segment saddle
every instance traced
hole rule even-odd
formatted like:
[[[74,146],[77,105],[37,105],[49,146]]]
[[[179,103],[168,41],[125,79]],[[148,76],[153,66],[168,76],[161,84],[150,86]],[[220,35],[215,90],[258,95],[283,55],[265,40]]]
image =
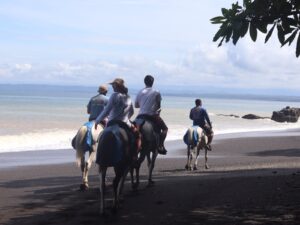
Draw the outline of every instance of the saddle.
[[[141,127],[142,126],[143,126],[146,121],[148,121],[152,124],[154,132],[155,131],[158,135],[160,132],[160,131],[158,127],[156,125],[155,121],[153,117],[149,115],[141,114],[143,115],[138,115],[136,119],[135,118],[134,123]]]

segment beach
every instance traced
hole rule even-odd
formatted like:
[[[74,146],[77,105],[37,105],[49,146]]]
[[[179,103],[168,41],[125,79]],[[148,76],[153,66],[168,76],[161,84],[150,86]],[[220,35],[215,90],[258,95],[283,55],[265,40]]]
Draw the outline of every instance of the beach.
[[[132,191],[128,175],[123,192],[123,199],[120,210],[115,214],[110,212],[112,201],[112,188],[113,170],[109,169],[107,181],[108,186],[107,195],[107,216],[102,218],[99,214],[99,180],[97,174],[97,167],[93,165],[90,175],[90,189],[85,192],[79,191],[79,185],[81,181],[80,169],[76,167],[75,162],[56,163],[16,167],[14,166],[0,169],[0,224],[10,225],[15,224],[73,224],[185,224],[298,224],[300,220],[300,139],[299,130],[281,132],[248,134],[225,136],[216,136],[213,145],[213,151],[208,153],[208,163],[211,169],[205,170],[203,154],[201,151],[197,171],[188,171],[184,169],[186,162],[186,151],[181,140],[168,143],[170,150],[168,156],[158,156],[153,176],[155,183],[152,187],[147,187],[147,167],[144,161],[141,172],[141,182],[138,191]],[[68,149],[60,152],[66,155],[70,154],[75,159],[74,150]],[[8,154],[2,153],[1,158]],[[47,152],[41,151],[46,156]],[[35,155],[39,155],[38,150]]]

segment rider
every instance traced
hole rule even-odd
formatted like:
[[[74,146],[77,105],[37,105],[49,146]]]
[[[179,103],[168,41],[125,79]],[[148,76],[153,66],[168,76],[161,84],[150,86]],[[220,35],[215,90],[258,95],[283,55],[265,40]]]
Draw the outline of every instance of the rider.
[[[190,110],[190,114],[189,116],[192,121],[193,119],[193,125],[201,127],[205,132],[208,138],[207,149],[212,151],[211,144],[213,138],[213,134],[212,125],[207,112],[202,106],[202,101],[199,99],[197,99],[196,98],[195,103],[196,106]]]
[[[91,98],[87,106],[87,112],[89,115],[89,122],[88,122],[83,125],[87,126],[88,130],[88,136],[91,137],[91,130],[93,123],[92,125],[91,121],[95,120],[98,115],[102,112],[105,106],[108,102],[108,97],[107,99],[106,95],[108,91],[106,85],[100,85],[98,89],[98,92],[99,94]],[[75,150],[75,144],[76,136],[78,135],[75,135],[71,142],[72,145]],[[105,126],[105,120],[103,120],[102,124]]]
[[[108,90],[106,86],[104,85],[100,85],[98,89],[98,92],[99,94],[91,98],[87,106],[87,112],[90,116],[89,117],[89,121],[92,121],[96,119],[98,115],[102,112],[104,108],[107,104],[108,102],[108,98],[106,95]]]
[[[166,138],[168,130],[168,128],[163,120],[160,116],[161,106],[161,100],[162,100],[160,92],[152,88],[154,81],[154,77],[150,75],[146,75],[148,76],[145,76],[144,81],[146,87],[141,90],[138,94],[135,101],[135,107],[140,109],[138,116],[138,118],[148,118],[152,121],[154,122],[156,130],[158,130],[159,136],[160,134],[158,153],[165,155],[167,154],[167,151],[164,146],[164,142]]]
[[[129,120],[132,116],[134,114],[134,110],[132,102],[130,97],[128,94],[128,89],[124,84],[124,80],[120,78],[116,78],[113,82],[109,83],[112,85],[114,92],[110,97],[106,106],[100,115],[96,118],[95,123],[95,129],[99,123],[108,116],[108,120],[107,127],[117,124],[121,127],[126,130],[127,133],[130,137],[130,143],[131,147],[138,148],[135,143],[136,139],[136,133],[133,126]]]

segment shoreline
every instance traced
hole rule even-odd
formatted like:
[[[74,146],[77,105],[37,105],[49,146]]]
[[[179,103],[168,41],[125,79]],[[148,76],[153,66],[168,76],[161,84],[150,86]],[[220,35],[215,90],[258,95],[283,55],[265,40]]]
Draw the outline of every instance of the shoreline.
[[[69,163],[75,163],[75,150],[71,148],[67,149],[39,150],[22,151],[14,152],[4,152],[0,153],[0,171],[5,169],[9,169],[15,167],[23,166],[42,165],[60,164]],[[276,130],[265,132],[266,131],[252,132],[230,133],[226,134],[218,134],[214,136],[214,139],[212,145],[214,149],[214,145],[220,144],[225,141],[232,140],[260,138],[292,137],[300,136],[300,129],[289,129],[277,131]],[[166,147],[168,150],[168,154],[165,156],[158,155],[158,158],[182,158],[186,157],[186,146],[182,140],[171,140],[166,142]],[[224,157],[212,154],[212,157]]]

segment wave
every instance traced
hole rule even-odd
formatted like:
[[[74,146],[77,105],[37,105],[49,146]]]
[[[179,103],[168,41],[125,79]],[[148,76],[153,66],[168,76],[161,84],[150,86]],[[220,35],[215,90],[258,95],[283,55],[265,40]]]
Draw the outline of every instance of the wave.
[[[20,135],[0,135],[0,152],[14,152],[27,151],[48,150],[71,149],[71,142],[72,138],[77,134],[77,130],[70,130],[57,129],[53,130],[46,130],[38,132],[24,133]],[[235,134],[248,132],[265,131],[282,131],[290,129],[300,129],[300,122],[296,123],[276,123],[266,119],[264,124],[262,121],[255,120],[257,121],[247,121],[246,120],[247,124],[238,122],[239,123],[231,123],[226,126],[224,124],[220,125],[216,124],[214,127],[214,131],[215,135],[224,134]],[[182,140],[185,133],[188,128],[188,126],[172,124],[169,127],[168,135],[166,141],[178,140]]]
[[[67,149],[71,148],[71,139],[73,138],[77,131],[71,130],[60,130],[56,129],[56,130],[36,132],[37,133],[26,133],[19,135],[8,135],[0,136],[0,152],[15,152],[24,151],[45,150],[50,150]]]

